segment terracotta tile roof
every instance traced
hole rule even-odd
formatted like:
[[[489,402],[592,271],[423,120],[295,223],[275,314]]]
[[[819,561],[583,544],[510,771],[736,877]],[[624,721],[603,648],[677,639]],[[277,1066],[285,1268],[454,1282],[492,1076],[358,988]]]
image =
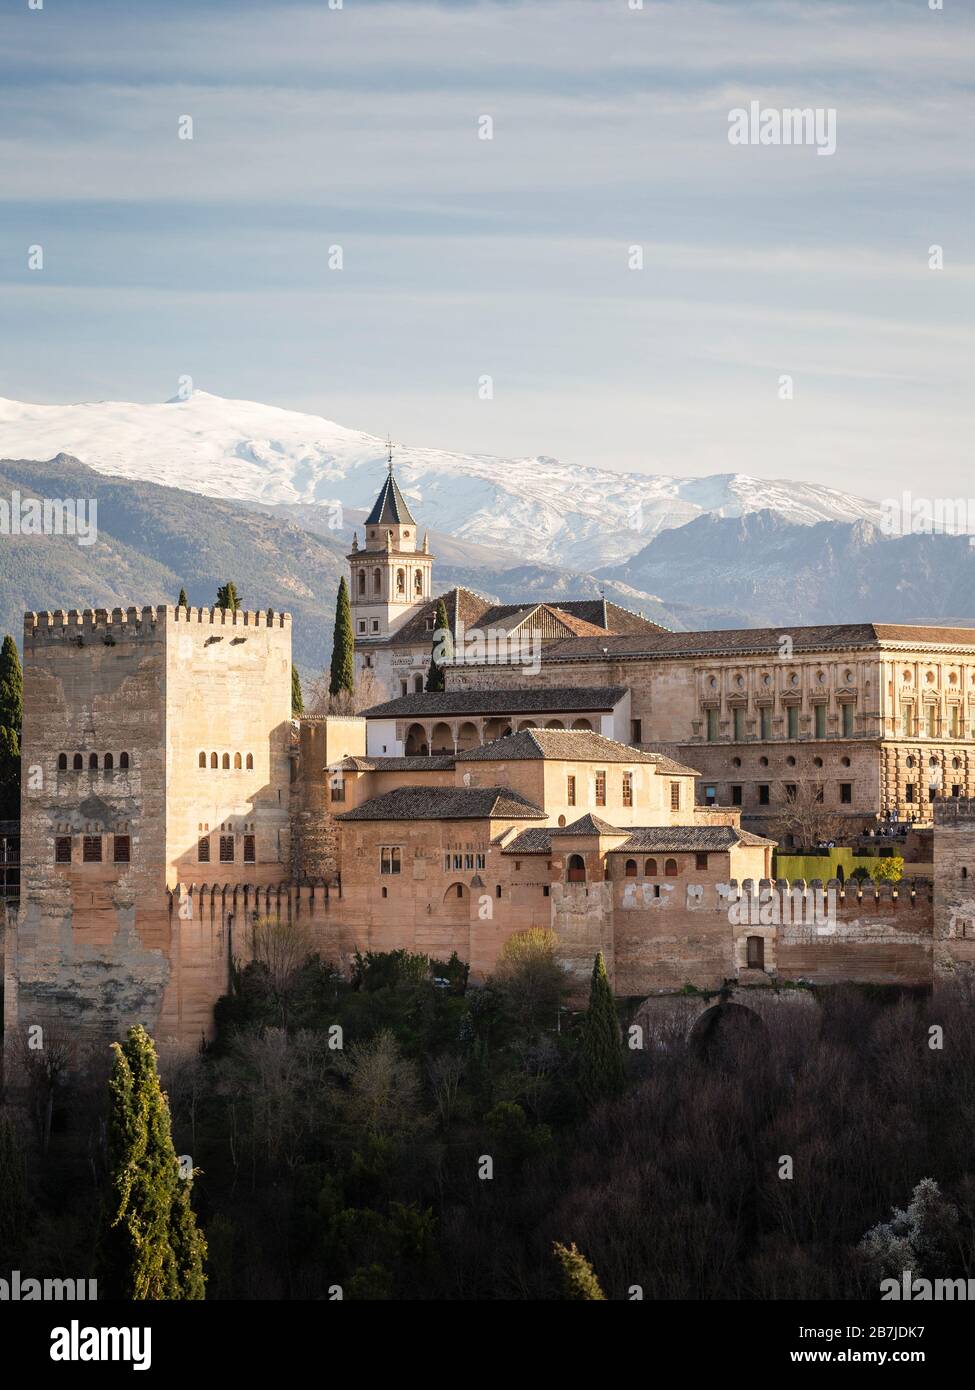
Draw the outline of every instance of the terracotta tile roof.
[[[335,818],[345,821],[361,820],[376,821],[411,820],[473,820],[496,819],[530,820],[545,819],[545,812],[513,789],[502,787],[470,788],[412,786],[399,788],[371,799],[349,811],[340,814]]]
[[[393,756],[383,756],[369,757],[351,755],[330,766],[353,771],[432,771],[453,770],[455,766],[454,755],[410,756],[399,757]]]
[[[650,632],[664,633],[667,629],[642,616],[605,599],[595,599],[560,602],[556,605],[560,610],[589,622],[611,634],[623,635]]]
[[[620,762],[647,763],[657,766],[661,771],[696,776],[696,772],[662,755],[638,749],[591,731],[573,730],[529,729],[501,737],[483,746],[456,754],[457,761],[503,761],[537,759],[564,761]]]
[[[606,600],[532,601],[527,603],[497,604],[465,587],[456,587],[425,604],[390,638],[390,645],[401,646],[421,644],[431,640],[432,629],[427,623],[434,621],[438,602],[443,598],[451,632],[456,637],[459,619],[465,631],[473,627],[512,629],[538,609],[545,610],[577,637],[597,637],[610,631],[618,633],[663,633],[667,630]]]
[[[610,712],[628,691],[624,686],[524,688],[413,693],[372,707],[362,712],[362,717],[369,719],[379,718],[436,717],[441,715],[561,713],[570,712]]]
[[[550,854],[552,836],[571,834],[627,834],[626,842],[609,849],[608,853],[623,855],[641,853],[661,854],[695,852],[725,852],[739,846],[757,846],[774,847],[776,842],[731,826],[692,826],[616,828],[594,817],[589,816],[564,829],[553,827],[534,827],[522,831],[501,850],[505,854]],[[599,829],[574,830],[576,826],[590,821]]]
[[[629,833],[625,830],[621,830],[592,813],[588,813],[563,828],[550,829],[550,834],[573,836],[619,835]]]
[[[643,637],[637,635],[566,639],[545,647],[544,662],[638,658],[660,659],[675,656],[722,656],[740,654],[778,654],[783,635],[789,635],[796,653],[849,648],[876,649],[887,643],[914,645],[958,646],[975,648],[975,628],[969,628],[862,623],[806,626],[792,626],[785,623],[776,628],[718,629],[693,632],[649,632]]]

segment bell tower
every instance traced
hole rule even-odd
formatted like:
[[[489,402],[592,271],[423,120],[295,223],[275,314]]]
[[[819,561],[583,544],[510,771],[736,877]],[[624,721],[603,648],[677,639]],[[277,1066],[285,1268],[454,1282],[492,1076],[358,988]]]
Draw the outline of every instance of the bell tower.
[[[418,546],[417,525],[394,477],[392,443],[387,439],[387,475],[376,501],[366,520],[363,547],[359,547],[357,533],[353,535],[352,550],[348,557],[351,568],[351,606],[356,647],[366,650],[372,644],[383,645],[432,595],[432,559],[427,538]]]

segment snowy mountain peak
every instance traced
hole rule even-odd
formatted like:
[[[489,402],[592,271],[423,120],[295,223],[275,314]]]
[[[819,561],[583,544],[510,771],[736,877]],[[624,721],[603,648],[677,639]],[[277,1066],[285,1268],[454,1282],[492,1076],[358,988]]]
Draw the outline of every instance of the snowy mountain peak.
[[[586,570],[620,562],[645,547],[655,534],[708,514],[733,517],[768,509],[792,522],[880,520],[880,504],[815,484],[759,479],[739,472],[687,478],[578,467],[545,455],[521,460],[402,445],[395,454],[399,484],[420,524],[468,541],[529,554],[536,560]],[[197,389],[156,405],[108,400],[84,404],[42,405],[0,399],[0,458],[45,459],[69,453],[103,474],[147,480],[210,496],[270,504],[342,504],[349,508],[371,508],[385,468],[385,445],[378,437],[308,414],[246,400],[229,399]]]

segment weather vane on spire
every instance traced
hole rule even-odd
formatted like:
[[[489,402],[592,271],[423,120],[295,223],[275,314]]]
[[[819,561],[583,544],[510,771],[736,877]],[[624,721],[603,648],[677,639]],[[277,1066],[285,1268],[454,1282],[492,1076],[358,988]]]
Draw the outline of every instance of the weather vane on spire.
[[[386,445],[387,451],[388,470],[390,474],[392,474],[393,468],[393,450],[394,446],[391,440],[389,433],[387,433]]]

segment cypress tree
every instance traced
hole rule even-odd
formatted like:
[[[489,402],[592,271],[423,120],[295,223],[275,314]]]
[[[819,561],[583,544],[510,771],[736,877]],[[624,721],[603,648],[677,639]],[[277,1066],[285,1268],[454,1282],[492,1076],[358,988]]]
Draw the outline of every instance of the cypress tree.
[[[98,1250],[99,1293],[103,1298],[131,1300],[187,1300],[204,1298],[206,1241],[196,1226],[189,1193],[190,1180],[181,1178],[171,1136],[168,1104],[159,1084],[155,1046],[143,1027],[130,1028],[125,1044],[114,1043],[115,1063],[109,1083],[111,1106],[108,1134],[110,1176],[108,1194],[103,1208]]]
[[[7,634],[0,649],[0,819],[15,820],[20,818],[21,740],[23,714],[23,677],[17,648],[13,638]]]
[[[337,695],[342,691],[354,692],[354,642],[350,598],[344,575],[340,581],[336,602],[329,689],[330,695]]]
[[[185,587],[181,587],[177,601],[177,607],[188,607],[188,601],[185,589]]]
[[[445,689],[444,667],[453,660],[453,642],[448,620],[445,602],[442,597],[438,601],[436,613],[430,665],[425,687],[427,692],[439,692]],[[437,662],[438,653],[443,661]]]
[[[605,1301],[605,1296],[590,1263],[579,1251],[574,1243],[568,1247],[556,1241],[552,1248],[561,1266],[563,1283],[563,1297],[570,1300]]]
[[[300,717],[304,711],[303,698],[298,669],[292,664],[292,716],[295,718]]]
[[[592,975],[588,1010],[583,1027],[580,1072],[580,1084],[584,1095],[591,1104],[601,1099],[617,1095],[622,1091],[624,1080],[624,1063],[619,1023],[602,953],[598,952],[595,960]]]
[[[229,581],[218,588],[217,599],[217,606],[232,611],[237,611],[242,607],[234,581]]]

